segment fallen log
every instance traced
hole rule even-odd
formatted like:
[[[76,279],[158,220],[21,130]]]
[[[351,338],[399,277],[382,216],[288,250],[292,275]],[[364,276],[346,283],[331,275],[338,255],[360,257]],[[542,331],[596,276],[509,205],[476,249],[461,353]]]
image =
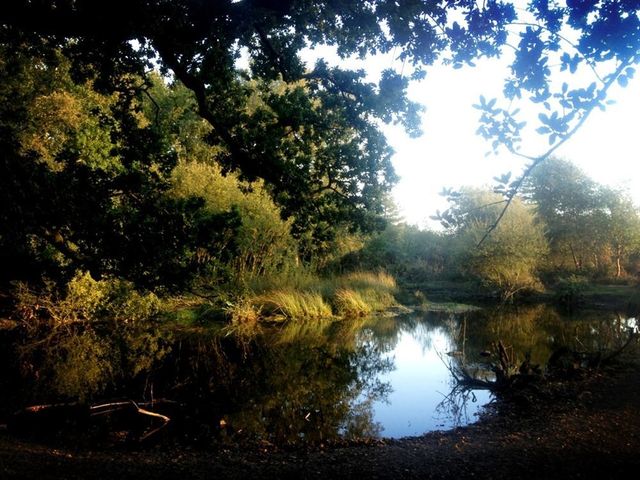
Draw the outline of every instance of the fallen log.
[[[14,413],[9,419],[7,426],[8,430],[14,434],[39,437],[56,436],[63,436],[75,434],[88,434],[92,428],[97,426],[97,420],[106,417],[111,417],[111,422],[106,426],[113,428],[122,426],[129,431],[128,439],[133,439],[139,443],[148,440],[166,427],[170,422],[170,417],[160,413],[149,410],[161,405],[177,403],[166,400],[138,403],[132,400],[126,400],[101,404],[89,405],[76,402],[34,405],[26,407]],[[141,425],[139,419],[149,420]]]

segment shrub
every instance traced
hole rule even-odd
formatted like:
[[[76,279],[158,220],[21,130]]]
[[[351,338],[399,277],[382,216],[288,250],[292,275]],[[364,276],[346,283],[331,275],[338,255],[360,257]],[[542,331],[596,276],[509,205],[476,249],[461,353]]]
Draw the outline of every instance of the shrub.
[[[566,307],[572,307],[578,305],[583,299],[584,293],[587,286],[587,281],[584,277],[576,275],[571,275],[571,276],[559,279],[555,287],[555,296],[556,301]]]

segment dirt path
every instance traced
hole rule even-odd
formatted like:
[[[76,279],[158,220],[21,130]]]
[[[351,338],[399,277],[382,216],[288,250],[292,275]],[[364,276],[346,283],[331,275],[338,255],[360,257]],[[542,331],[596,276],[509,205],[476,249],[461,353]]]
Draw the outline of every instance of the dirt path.
[[[59,449],[23,442],[0,433],[0,479],[86,479],[243,478],[316,478],[326,480],[341,478],[392,479],[409,478],[493,478],[497,479],[546,478],[634,478],[640,470],[640,367],[625,366],[593,377],[557,387],[545,402],[509,408],[506,413],[492,416],[475,425],[445,433],[433,433],[422,437],[383,442],[379,444],[329,448],[314,451],[270,452],[223,451],[211,453],[191,450],[95,451],[76,449]]]

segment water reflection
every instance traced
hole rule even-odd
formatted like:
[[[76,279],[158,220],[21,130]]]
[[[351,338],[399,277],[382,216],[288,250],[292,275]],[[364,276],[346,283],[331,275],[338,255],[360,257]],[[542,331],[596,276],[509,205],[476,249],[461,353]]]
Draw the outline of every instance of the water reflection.
[[[419,435],[432,430],[445,429],[467,424],[474,421],[478,412],[490,399],[488,392],[453,392],[455,384],[444,357],[447,352],[455,352],[459,349],[457,333],[459,322],[456,317],[446,314],[431,314],[423,317],[411,316],[397,321],[395,334],[387,349],[386,358],[393,361],[394,370],[381,375],[381,380],[392,386],[392,391],[385,399],[372,405],[375,421],[380,424],[383,436],[395,438],[412,435]]]
[[[11,412],[26,405],[64,401],[94,402],[122,398],[141,400],[167,399],[173,401],[171,437],[182,441],[226,442],[319,443],[336,438],[399,437],[468,424],[491,398],[487,392],[456,389],[447,361],[475,369],[478,376],[487,375],[486,359],[481,356],[497,339],[511,346],[522,359],[527,352],[533,363],[544,363],[556,348],[563,346],[576,350],[602,351],[615,349],[624,343],[630,329],[639,329],[637,320],[599,311],[566,318],[546,305],[521,308],[490,309],[460,314],[438,312],[344,322],[290,323],[282,327],[239,332],[228,329],[209,329],[181,332],[166,328],[146,329],[86,329],[56,333],[56,339],[27,337],[18,332],[0,334],[4,369],[0,376],[0,423],[4,423]]]

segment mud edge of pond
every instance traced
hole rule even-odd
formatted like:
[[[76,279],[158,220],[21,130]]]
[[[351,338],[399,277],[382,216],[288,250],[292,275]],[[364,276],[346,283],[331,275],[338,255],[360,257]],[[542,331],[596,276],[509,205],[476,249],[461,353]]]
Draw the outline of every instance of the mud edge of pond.
[[[489,414],[473,425],[446,432],[435,432],[419,437],[382,441],[365,444],[328,445],[323,448],[287,450],[234,448],[229,450],[207,451],[185,448],[154,447],[136,451],[118,449],[98,450],[83,448],[55,447],[25,442],[11,437],[5,432],[0,432],[0,479],[41,479],[128,478],[147,479],[184,478],[356,478],[503,478],[507,475],[517,478],[621,478],[640,466],[640,369],[637,364],[625,363],[583,378],[548,385],[536,401],[515,396],[513,400],[499,407],[500,414]]]

